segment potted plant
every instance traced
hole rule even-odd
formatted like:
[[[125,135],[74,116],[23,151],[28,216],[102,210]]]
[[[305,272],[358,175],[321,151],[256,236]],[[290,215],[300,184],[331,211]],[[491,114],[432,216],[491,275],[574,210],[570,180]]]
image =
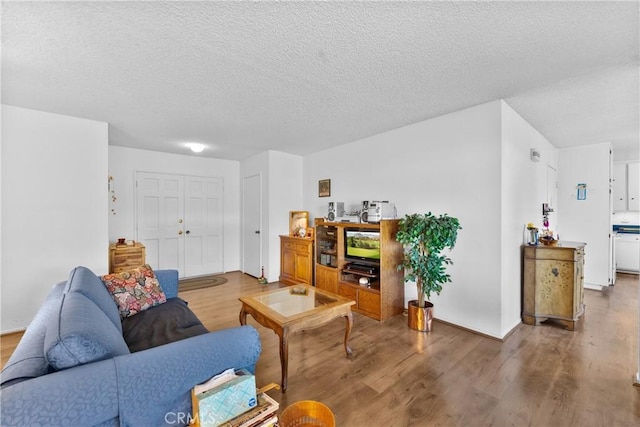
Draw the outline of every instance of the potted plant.
[[[430,331],[433,317],[433,304],[428,301],[432,293],[439,295],[443,284],[451,281],[450,276],[446,272],[446,266],[452,263],[451,259],[441,253],[446,248],[452,249],[456,243],[458,231],[461,227],[457,218],[446,215],[435,216],[430,212],[426,214],[408,214],[400,222],[396,237],[398,242],[402,243],[404,247],[404,256],[402,264],[398,265],[398,270],[405,268],[405,282],[411,281],[416,283],[418,300],[408,301],[408,321],[409,327],[422,331]]]

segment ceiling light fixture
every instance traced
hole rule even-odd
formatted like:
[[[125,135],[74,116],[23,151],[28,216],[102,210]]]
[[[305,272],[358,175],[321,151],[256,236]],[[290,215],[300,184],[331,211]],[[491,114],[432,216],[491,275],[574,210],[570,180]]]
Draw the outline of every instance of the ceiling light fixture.
[[[196,153],[200,153],[204,150],[205,146],[204,144],[196,143],[188,143],[187,145],[191,150],[192,152]]]

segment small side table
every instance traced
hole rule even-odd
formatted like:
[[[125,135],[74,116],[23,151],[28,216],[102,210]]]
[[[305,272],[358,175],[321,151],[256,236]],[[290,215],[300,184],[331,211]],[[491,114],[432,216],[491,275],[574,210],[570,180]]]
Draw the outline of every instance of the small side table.
[[[141,266],[146,263],[146,259],[145,246],[138,242],[135,241],[133,245],[111,243],[109,247],[109,273],[117,273]]]

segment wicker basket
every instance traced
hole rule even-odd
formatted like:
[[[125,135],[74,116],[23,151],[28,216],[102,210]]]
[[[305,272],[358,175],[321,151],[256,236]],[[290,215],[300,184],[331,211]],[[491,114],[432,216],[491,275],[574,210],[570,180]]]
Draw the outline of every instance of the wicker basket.
[[[281,427],[335,427],[335,418],[332,411],[325,404],[315,401],[306,400],[297,402],[287,407],[280,415],[278,425]]]

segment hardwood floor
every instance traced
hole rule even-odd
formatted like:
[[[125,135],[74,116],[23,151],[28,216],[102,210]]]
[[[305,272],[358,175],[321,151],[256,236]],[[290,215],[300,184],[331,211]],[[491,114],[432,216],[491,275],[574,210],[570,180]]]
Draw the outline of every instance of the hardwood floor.
[[[354,353],[351,359],[345,358],[343,346],[344,322],[341,318],[323,327],[294,334],[289,340],[289,380],[287,393],[268,392],[281,403],[281,409],[299,400],[318,400],[329,406],[334,412],[338,426],[509,426],[640,426],[640,388],[632,386],[632,375],[637,371],[638,343],[638,276],[619,274],[617,284],[607,293],[585,290],[586,313],[573,333],[555,325],[531,326],[521,324],[504,343],[447,324],[435,322],[433,332],[426,334],[410,330],[406,325],[406,317],[400,315],[381,323],[355,313],[350,343]],[[280,287],[278,283],[261,285],[252,277],[234,271],[225,275],[230,281],[220,286],[183,292],[181,296],[210,330],[238,326],[239,295]],[[258,387],[280,380],[278,338],[272,331],[259,325],[249,315],[247,323],[256,327],[261,335],[263,350],[256,369]],[[2,337],[1,347],[3,365],[15,346],[19,334]]]

